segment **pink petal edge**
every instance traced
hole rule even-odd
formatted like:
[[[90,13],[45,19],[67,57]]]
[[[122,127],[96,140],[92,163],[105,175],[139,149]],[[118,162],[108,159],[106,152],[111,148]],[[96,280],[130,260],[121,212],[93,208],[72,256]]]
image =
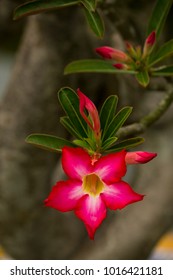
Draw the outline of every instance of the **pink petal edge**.
[[[107,207],[112,210],[122,209],[123,208],[129,204],[143,200],[144,196],[133,191],[133,190],[130,186],[130,185],[125,182],[121,181],[121,182],[116,183],[109,186],[108,185],[104,192],[104,193],[101,194],[101,196],[106,206]]]
[[[77,180],[68,180],[66,181],[61,181],[57,183],[56,184],[53,188],[48,197],[44,202],[45,204],[45,206],[55,208],[55,209],[60,211],[63,212],[74,210],[77,206],[77,204],[79,201],[85,194],[83,193],[81,185],[82,185],[82,182]]]
[[[97,229],[101,224],[102,222],[106,217],[106,209],[105,205],[100,196],[96,197],[92,197],[92,196],[87,195],[81,199],[76,210],[75,211],[76,216],[83,221],[86,227],[90,239],[94,239],[94,236]]]

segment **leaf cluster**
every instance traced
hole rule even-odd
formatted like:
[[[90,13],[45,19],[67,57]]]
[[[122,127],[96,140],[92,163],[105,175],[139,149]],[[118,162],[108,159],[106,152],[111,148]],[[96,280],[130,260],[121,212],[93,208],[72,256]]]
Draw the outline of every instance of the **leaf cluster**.
[[[118,131],[123,125],[129,116],[132,111],[132,108],[127,106],[123,108],[117,112],[118,97],[114,95],[109,96],[105,101],[101,108],[99,116],[100,116],[101,130],[101,137],[100,146],[98,147],[94,137],[90,128],[84,120],[81,115],[79,109],[79,99],[76,93],[71,89],[67,87],[61,89],[58,93],[58,97],[61,105],[66,115],[60,118],[61,123],[75,139],[72,141],[68,141],[65,139],[51,135],[41,134],[32,134],[27,137],[26,141],[40,148],[46,149],[50,151],[57,152],[61,152],[63,147],[66,146],[75,147],[79,146],[87,150],[90,154],[99,153],[106,153],[115,152],[124,149],[128,149],[136,146],[142,143],[144,140],[143,138],[139,137],[132,138],[120,141],[116,135]]]

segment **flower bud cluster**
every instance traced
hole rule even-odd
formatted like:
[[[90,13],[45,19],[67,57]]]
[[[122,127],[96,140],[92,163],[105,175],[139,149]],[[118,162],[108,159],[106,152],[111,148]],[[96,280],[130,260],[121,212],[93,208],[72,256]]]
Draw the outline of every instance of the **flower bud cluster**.
[[[107,46],[96,48],[96,52],[104,58],[107,59],[112,59],[116,61],[116,62],[113,66],[118,69],[142,71],[146,69],[147,67],[147,60],[153,49],[156,41],[156,32],[154,31],[146,38],[143,49],[139,46],[133,47],[131,43],[127,42],[126,43],[126,52],[121,51]]]

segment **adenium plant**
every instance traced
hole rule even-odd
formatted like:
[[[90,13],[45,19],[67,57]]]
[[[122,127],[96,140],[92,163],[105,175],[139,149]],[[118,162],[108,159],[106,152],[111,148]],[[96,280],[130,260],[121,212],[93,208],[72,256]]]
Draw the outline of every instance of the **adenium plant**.
[[[62,151],[62,166],[64,171],[67,176],[67,180],[57,182],[53,187],[51,192],[45,201],[45,206],[51,207],[62,212],[70,211],[74,211],[77,217],[83,221],[87,230],[90,239],[94,239],[95,232],[102,222],[106,217],[107,208],[113,210],[121,209],[130,204],[136,202],[143,200],[144,195],[136,193],[128,183],[122,180],[126,173],[128,163],[131,164],[145,163],[153,159],[157,153],[152,153],[140,151],[134,152],[128,152],[129,145],[133,147],[141,143],[143,139],[139,137],[116,143],[117,140],[116,133],[125,121],[131,111],[130,107],[124,108],[114,116],[118,97],[114,96],[109,97],[103,105],[100,114],[92,101],[78,89],[77,94],[68,88],[62,88],[59,93],[59,99],[63,108],[67,114],[66,120],[69,120],[68,127],[63,117],[61,121],[70,132],[74,135],[78,135],[79,139],[76,139],[71,142],[52,136],[35,134],[28,137],[26,141],[43,148],[47,148],[56,151]],[[110,100],[112,104],[112,109],[110,106]]]
[[[112,95],[107,98],[103,104],[99,113],[93,102],[79,89],[75,93],[72,89],[65,87],[60,90],[58,94],[60,103],[66,114],[66,115],[59,120],[72,136],[71,140],[67,140],[53,135],[39,134],[32,134],[27,137],[27,142],[41,148],[56,152],[62,153],[62,166],[64,171],[67,176],[66,180],[57,182],[53,187],[51,192],[45,200],[45,206],[54,208],[61,212],[74,211],[77,217],[83,221],[86,227],[89,237],[93,240],[96,231],[106,217],[107,209],[114,210],[121,209],[132,203],[143,200],[145,194],[138,194],[133,189],[123,178],[126,174],[127,166],[131,164],[142,164],[151,161],[156,155],[156,153],[141,151],[128,151],[133,148],[142,143],[144,139],[140,137],[135,137],[127,139],[119,139],[119,130],[123,125],[132,111],[131,107],[127,106],[118,111],[116,109],[118,100],[117,96]],[[105,59],[92,59],[75,61],[66,66],[65,70],[65,74],[81,72],[109,73],[114,74],[130,74],[135,76],[138,83],[144,87],[148,86],[151,76],[169,76],[173,75],[173,65],[157,64],[173,54],[173,39],[165,43],[160,47],[157,46],[159,37],[163,28],[166,18],[172,6],[172,0],[157,0],[149,22],[143,46],[134,46],[128,42],[125,44],[126,52],[109,46],[103,46],[96,48],[96,52]],[[92,31],[99,37],[103,37],[104,33],[104,23],[98,11],[98,6],[102,7],[104,1],[90,0],[34,0],[22,4],[15,9],[14,14],[14,19],[18,19],[25,16],[77,5],[81,7],[85,14],[88,23]],[[136,129],[143,132],[143,127],[147,127],[161,116],[172,102],[172,94],[168,92],[168,97],[160,104],[156,110],[145,117],[139,123],[140,129]]]

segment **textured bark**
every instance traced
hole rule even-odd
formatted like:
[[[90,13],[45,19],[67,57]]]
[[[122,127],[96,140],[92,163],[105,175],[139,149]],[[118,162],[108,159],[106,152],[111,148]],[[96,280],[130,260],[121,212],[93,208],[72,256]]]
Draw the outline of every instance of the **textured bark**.
[[[9,86],[1,103],[0,124],[1,135],[0,144],[0,155],[1,159],[0,166],[0,235],[1,243],[9,254],[14,258],[23,259],[54,259],[69,258],[86,234],[81,222],[76,219],[72,213],[62,214],[54,210],[44,208],[42,202],[47,196],[55,179],[60,180],[63,171],[59,168],[53,172],[59,157],[32,147],[25,143],[26,136],[33,132],[54,134],[62,137],[65,133],[58,120],[63,114],[58,104],[57,93],[60,87],[72,85],[74,89],[81,85],[91,96],[98,85],[99,77],[90,83],[86,82],[87,77],[90,81],[92,74],[86,77],[63,77],[63,68],[73,57],[78,58],[82,54],[86,57],[92,52],[95,39],[89,39],[91,35],[85,28],[85,22],[77,10],[69,10],[56,15],[52,13],[30,17],[27,22],[20,48],[17,55]],[[78,24],[80,20],[80,28],[73,30]],[[106,79],[102,79],[103,82],[99,83],[101,88]],[[78,38],[82,38],[78,44]]]
[[[72,215],[63,216],[43,207],[42,200],[46,198],[51,186],[51,177],[53,168],[58,157],[34,148],[24,142],[25,137],[30,133],[39,132],[58,134],[61,129],[58,123],[58,119],[62,112],[57,106],[57,99],[56,92],[61,86],[63,81],[62,76],[65,53],[70,51],[72,42],[69,44],[67,39],[69,35],[67,25],[62,25],[62,19],[58,19],[55,15],[46,15],[44,16],[35,16],[29,19],[25,32],[21,47],[16,58],[16,62],[8,89],[1,105],[0,122],[1,138],[0,142],[1,150],[0,155],[1,159],[0,168],[1,172],[0,179],[0,210],[1,214],[0,219],[0,235],[1,243],[14,258],[27,258],[31,259],[36,258],[63,258],[68,256],[78,243],[82,235],[82,230],[78,222]],[[66,31],[56,32],[63,27]],[[63,137],[63,130],[61,134]]]

